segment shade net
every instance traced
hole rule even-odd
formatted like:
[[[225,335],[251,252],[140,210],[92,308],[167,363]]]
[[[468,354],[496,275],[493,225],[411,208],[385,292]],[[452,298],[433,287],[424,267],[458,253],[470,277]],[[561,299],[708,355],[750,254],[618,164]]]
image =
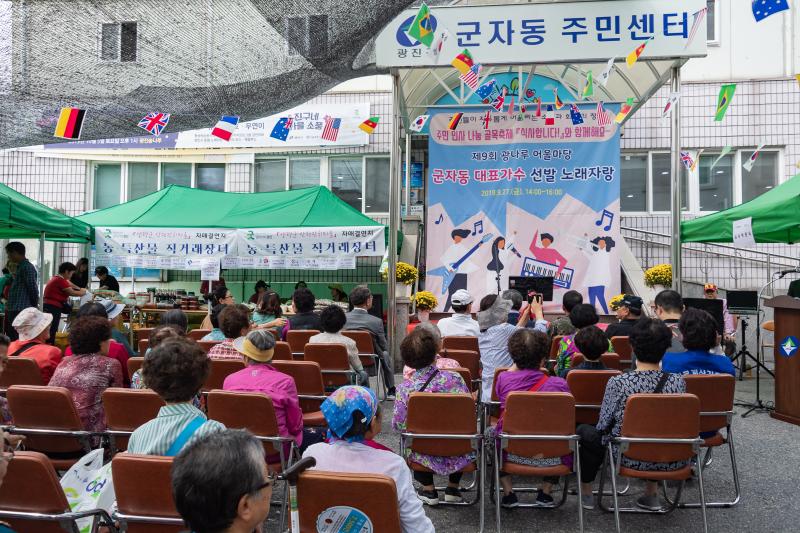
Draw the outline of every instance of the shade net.
[[[375,73],[373,37],[397,14],[414,3],[406,0],[113,0],[0,0],[0,147],[8,148],[64,141],[53,136],[61,107],[74,107],[86,110],[80,140],[147,135],[137,124],[148,112],[172,113],[167,132],[212,127],[221,115],[238,115],[242,121],[268,116],[299,104],[348,79]]]

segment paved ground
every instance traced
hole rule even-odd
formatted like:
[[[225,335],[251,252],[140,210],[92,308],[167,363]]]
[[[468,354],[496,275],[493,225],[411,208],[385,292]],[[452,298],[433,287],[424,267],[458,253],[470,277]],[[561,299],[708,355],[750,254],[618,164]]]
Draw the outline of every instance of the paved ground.
[[[709,509],[709,532],[776,532],[800,530],[800,506],[796,493],[800,485],[800,428],[773,419],[764,413],[755,413],[744,419],[740,416],[747,408],[736,407],[737,414],[733,425],[742,490],[742,502],[732,509]],[[570,496],[564,506],[555,510],[519,509],[502,511],[503,530],[518,532],[537,530],[552,532],[578,531],[576,496]],[[622,529],[626,531],[643,531],[647,529],[668,532],[702,531],[701,510],[678,509],[669,516],[622,515]],[[477,505],[472,507],[426,507],[426,511],[439,533],[479,532],[479,509]],[[706,471],[707,499],[725,498],[733,490],[727,453],[717,453],[713,463]],[[613,516],[594,509],[585,513],[586,532],[614,531]],[[378,440],[397,450],[399,437],[390,431],[391,407],[384,403],[384,431]],[[755,379],[737,382],[737,400],[749,402],[755,398]],[[494,506],[487,499],[485,531],[494,531]],[[772,380],[762,378],[762,398],[773,399]],[[684,498],[698,499],[697,485],[688,485]],[[270,519],[270,531],[278,531],[276,520]],[[634,485],[631,492],[638,496],[640,486]],[[632,501],[629,497],[623,504]]]

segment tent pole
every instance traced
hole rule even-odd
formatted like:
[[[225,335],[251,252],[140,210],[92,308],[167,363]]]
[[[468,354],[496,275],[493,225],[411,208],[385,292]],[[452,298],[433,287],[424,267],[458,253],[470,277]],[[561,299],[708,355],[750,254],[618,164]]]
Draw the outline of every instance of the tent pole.
[[[44,287],[45,265],[45,232],[42,232],[40,236],[39,249],[39,277],[38,275],[39,283],[39,310],[43,312],[43,297]]]
[[[389,340],[389,364],[394,365],[397,344],[396,331],[397,324],[396,315],[397,311],[396,286],[397,242],[397,232],[399,227],[400,195],[400,173],[399,154],[400,130],[399,75],[396,69],[391,71],[392,79],[392,86],[393,116],[391,137],[390,184],[389,242],[387,287],[388,307],[387,323]],[[393,366],[390,370],[394,372]]]
[[[680,228],[681,220],[682,199],[681,160],[680,154],[681,148],[681,135],[680,126],[681,110],[680,99],[674,105],[671,116],[671,228],[672,232],[671,241],[671,260],[673,275],[672,288],[680,293],[682,289],[682,265],[681,242],[681,232]],[[673,66],[671,80],[671,91],[680,93],[681,89],[681,79],[680,66]]]
[[[405,155],[404,159],[405,171],[404,194],[405,216],[410,216],[410,196],[411,174],[411,137],[410,132],[407,131],[405,137]]]

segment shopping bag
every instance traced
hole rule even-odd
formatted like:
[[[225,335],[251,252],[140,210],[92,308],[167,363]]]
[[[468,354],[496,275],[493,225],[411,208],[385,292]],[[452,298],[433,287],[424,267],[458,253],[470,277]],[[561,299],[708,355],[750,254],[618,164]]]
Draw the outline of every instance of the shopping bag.
[[[96,509],[102,509],[110,513],[115,502],[115,495],[111,471],[111,463],[103,465],[104,449],[99,449],[89,452],[73,465],[61,479],[60,483],[64,491],[71,510],[75,512]],[[81,533],[90,533],[93,518],[89,517],[76,521]]]

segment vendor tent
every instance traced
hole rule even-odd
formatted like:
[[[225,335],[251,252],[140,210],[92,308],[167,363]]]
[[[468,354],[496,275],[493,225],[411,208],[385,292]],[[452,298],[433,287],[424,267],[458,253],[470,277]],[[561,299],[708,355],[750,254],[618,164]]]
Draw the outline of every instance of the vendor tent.
[[[733,242],[733,222],[752,217],[752,230],[757,243],[794,243],[800,241],[800,219],[797,214],[800,207],[800,173],[779,186],[744,204],[716,213],[681,223],[681,242],[706,242],[725,243]]]
[[[40,239],[44,236],[48,240],[68,242],[88,242],[91,237],[91,228],[88,223],[81,221],[41,204],[5,185],[0,183],[0,239]]]

